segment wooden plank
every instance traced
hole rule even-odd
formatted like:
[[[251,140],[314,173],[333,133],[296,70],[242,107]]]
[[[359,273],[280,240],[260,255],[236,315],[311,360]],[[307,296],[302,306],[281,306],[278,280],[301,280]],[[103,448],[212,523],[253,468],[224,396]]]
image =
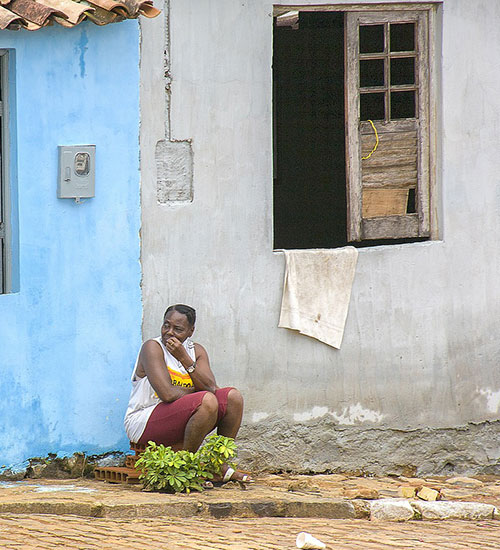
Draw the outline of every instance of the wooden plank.
[[[419,218],[419,236],[430,236],[430,173],[429,169],[430,159],[430,136],[429,105],[430,101],[429,92],[429,72],[428,39],[429,35],[427,14],[420,13],[417,27],[417,48],[418,46],[417,81],[419,88],[417,102],[419,121],[420,125],[419,140],[418,170],[419,178],[417,189],[416,198],[417,210]]]
[[[417,130],[417,122],[413,119],[403,119],[401,120],[385,122],[381,121],[374,121],[375,126],[380,137],[383,133],[397,134],[411,132],[415,133]],[[368,121],[362,121],[360,124],[360,130],[361,134],[373,134],[373,129],[371,125]]]
[[[359,81],[358,60],[359,54],[358,31],[358,14],[345,13],[345,74],[346,106],[345,110],[346,122],[346,165],[347,187],[347,238],[349,242],[361,240],[362,203],[361,162],[359,127],[360,114],[359,105]]]
[[[412,142],[406,141],[391,141],[389,140],[383,141],[379,139],[377,150],[369,159],[362,159],[365,160],[371,160],[378,156],[386,156],[391,154],[400,155],[402,154],[410,156],[417,156],[418,150],[416,139]],[[363,156],[367,156],[372,150],[376,142],[374,138],[369,139],[363,138],[361,151]]]
[[[439,238],[439,212],[438,205],[440,205],[439,192],[436,179],[437,165],[437,153],[439,149],[437,132],[438,108],[437,104],[438,90],[438,82],[436,56],[436,47],[435,40],[437,24],[437,14],[435,9],[428,11],[429,17],[427,24],[429,28],[428,37],[429,35],[428,50],[429,54],[428,63],[429,89],[429,122],[428,126],[429,140],[429,206],[430,229],[429,233],[432,238]]]
[[[415,189],[415,180],[410,179],[404,180],[406,179],[402,179],[398,182],[390,181],[376,181],[372,183],[366,184],[363,185],[363,190],[368,189]]]
[[[414,157],[413,161],[407,157],[403,162],[398,163],[387,161],[386,164],[375,164],[376,158],[371,165],[368,161],[363,161],[363,182],[371,182],[381,177],[384,179],[389,179],[394,178],[396,182],[402,178],[406,178],[410,173],[415,179],[415,183],[417,183],[417,164]],[[383,175],[387,172],[387,176]]]
[[[388,155],[405,155],[409,157],[412,156],[416,158],[418,151],[416,144],[410,144],[402,142],[381,143],[379,139],[379,143],[377,147],[377,151],[368,159],[363,159],[363,163],[369,160],[374,160],[378,156],[390,157]],[[375,140],[363,140],[361,151],[363,156],[367,156],[372,151],[375,144]]]
[[[396,9],[391,6],[391,10],[387,9],[388,5],[386,3],[385,10],[375,11],[370,9],[359,14],[359,24],[374,24],[397,23],[413,22],[417,21],[421,12],[420,12],[414,8],[408,10]]]
[[[386,145],[387,146],[401,148],[412,148],[417,149],[417,135],[415,132],[411,133],[401,133],[395,132],[393,133],[378,133],[379,142],[382,146]],[[362,140],[363,146],[373,145],[376,140],[374,132],[370,134],[362,134]]]
[[[350,11],[354,12],[361,11],[368,11],[373,12],[393,10],[403,11],[426,10],[433,9],[434,5],[442,4],[442,0],[430,0],[427,2],[403,3],[385,4],[347,4],[337,3],[334,5],[323,4],[307,5],[302,4],[292,5],[288,4],[278,5],[274,5],[273,10],[273,16],[278,16],[290,11],[321,12],[325,12],[340,11],[345,12]]]
[[[399,166],[395,167],[389,167],[381,170],[375,169],[363,172],[362,180],[363,188],[368,187],[391,187],[395,188],[408,187],[416,187],[418,180],[416,167]]]
[[[417,165],[417,153],[416,149],[412,150],[404,149],[387,150],[379,147],[372,155],[369,159],[362,159],[363,171],[368,171],[373,168],[385,168],[397,166],[410,166],[416,169]],[[367,148],[361,153],[367,155],[371,152],[371,150]]]
[[[404,216],[391,216],[387,217],[362,220],[362,238],[367,240],[384,239],[409,238],[419,236],[418,219],[418,214],[408,214]]]
[[[363,219],[383,217],[396,215],[397,216],[406,215],[409,189],[363,189],[363,193],[362,198],[363,202],[362,207],[362,215]]]

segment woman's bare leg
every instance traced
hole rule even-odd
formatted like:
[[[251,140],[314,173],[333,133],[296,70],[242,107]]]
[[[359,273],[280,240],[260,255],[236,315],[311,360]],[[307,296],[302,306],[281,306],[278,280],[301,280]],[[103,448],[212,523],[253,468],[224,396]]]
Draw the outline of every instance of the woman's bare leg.
[[[241,424],[244,402],[241,394],[237,389],[233,388],[227,393],[227,402],[226,413],[217,426],[217,434],[228,437],[235,438],[237,434]],[[250,482],[253,480],[246,473],[236,470],[232,474],[230,479],[234,481],[241,481]],[[223,464],[221,470],[221,475],[215,476],[213,481],[220,482],[228,469],[228,464]]]
[[[227,404],[226,413],[219,423],[217,429],[217,434],[228,437],[235,438],[241,425],[243,410],[243,398],[241,394],[237,389],[233,388],[229,392],[227,396]]]
[[[198,449],[206,435],[214,428],[217,420],[218,408],[218,403],[214,394],[207,392],[197,410],[191,417],[187,423],[184,434],[183,449],[194,452]]]

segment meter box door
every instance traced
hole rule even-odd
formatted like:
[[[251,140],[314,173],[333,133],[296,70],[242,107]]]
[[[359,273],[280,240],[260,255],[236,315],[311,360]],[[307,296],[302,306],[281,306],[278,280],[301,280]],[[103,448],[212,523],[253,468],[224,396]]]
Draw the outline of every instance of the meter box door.
[[[82,145],[80,146],[58,146],[59,156],[59,172],[57,194],[58,198],[70,198],[75,199],[78,203],[81,198],[90,198],[95,196],[95,145]]]

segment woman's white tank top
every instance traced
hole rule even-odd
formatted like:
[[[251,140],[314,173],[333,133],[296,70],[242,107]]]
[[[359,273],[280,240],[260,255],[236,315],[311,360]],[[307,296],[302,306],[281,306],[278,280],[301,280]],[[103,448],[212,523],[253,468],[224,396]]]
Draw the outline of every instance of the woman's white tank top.
[[[139,361],[139,353],[134,368],[131,379],[132,383],[132,388],[127,409],[124,420],[125,430],[131,442],[137,442],[143,434],[148,420],[154,409],[161,401],[146,376],[142,378],[137,377],[137,369]],[[153,339],[159,343],[163,351],[164,359],[173,385],[177,385],[185,387],[192,387],[193,384],[190,376],[180,362],[169,353],[161,340],[161,336]],[[195,353],[194,344],[190,338],[184,341],[183,345],[191,358],[195,361]]]

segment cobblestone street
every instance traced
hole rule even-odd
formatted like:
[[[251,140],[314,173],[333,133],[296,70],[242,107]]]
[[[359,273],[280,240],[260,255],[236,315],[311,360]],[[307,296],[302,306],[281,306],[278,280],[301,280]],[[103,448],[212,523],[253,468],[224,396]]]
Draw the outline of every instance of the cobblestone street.
[[[201,519],[163,519],[121,520],[86,518],[73,516],[31,515],[0,515],[0,541],[2,549],[43,549],[94,550],[121,549],[128,550],[227,549],[244,550],[295,549],[295,535],[305,529],[324,542],[331,550],[392,550],[397,549],[500,550],[500,523],[492,521],[472,522],[459,521],[427,522],[416,521],[405,523],[371,522],[366,520],[343,520],[274,518],[209,520]]]

